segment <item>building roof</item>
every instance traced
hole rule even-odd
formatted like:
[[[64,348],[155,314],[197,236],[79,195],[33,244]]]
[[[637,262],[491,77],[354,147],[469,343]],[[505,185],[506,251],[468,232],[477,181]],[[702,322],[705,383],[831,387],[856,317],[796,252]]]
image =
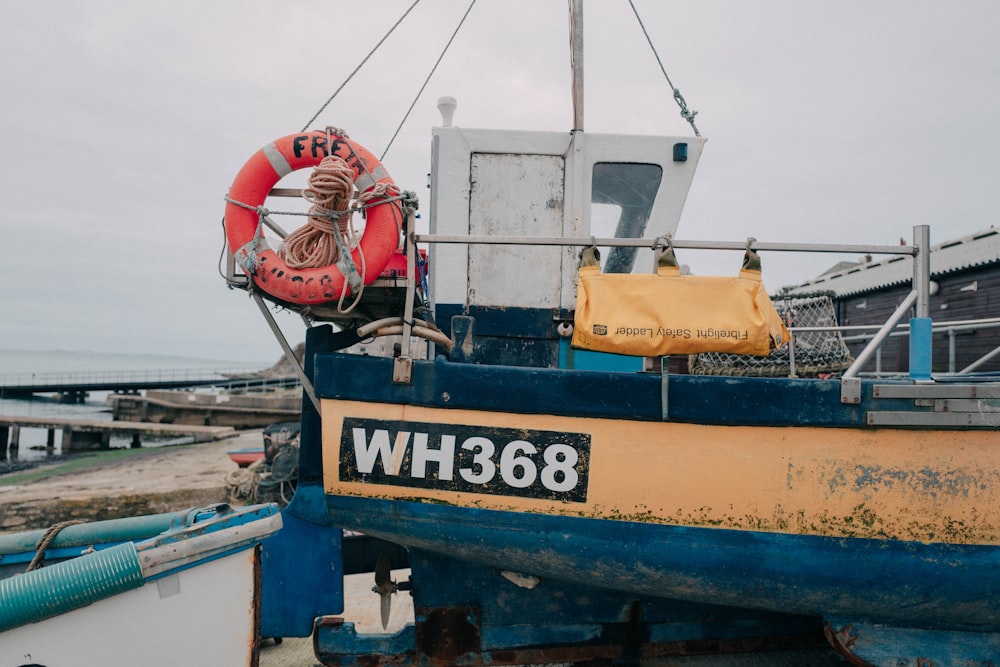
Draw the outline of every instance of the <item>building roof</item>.
[[[791,294],[822,291],[829,291],[840,297],[869,292],[897,285],[911,283],[913,275],[912,260],[904,256],[894,256],[878,261],[865,261],[845,266],[837,265],[820,276],[801,284],[785,288],[781,292]],[[1000,230],[991,227],[964,237],[931,246],[930,263],[931,276],[935,277],[959,271],[1000,262]]]

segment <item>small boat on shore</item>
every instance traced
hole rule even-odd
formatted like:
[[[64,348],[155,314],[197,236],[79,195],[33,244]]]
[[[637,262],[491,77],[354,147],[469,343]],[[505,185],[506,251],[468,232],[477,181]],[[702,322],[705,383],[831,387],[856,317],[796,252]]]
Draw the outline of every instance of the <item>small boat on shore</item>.
[[[244,468],[260,461],[263,461],[265,457],[265,452],[263,448],[250,447],[248,448],[242,448],[234,450],[227,450],[227,455],[231,460],[239,465],[239,467]]]
[[[169,514],[64,526],[61,531],[34,531],[0,536],[0,664],[7,665],[56,665],[199,664],[258,665],[260,542],[279,530],[283,521],[276,505],[262,505],[238,508],[220,505]],[[172,628],[197,627],[180,638]]]

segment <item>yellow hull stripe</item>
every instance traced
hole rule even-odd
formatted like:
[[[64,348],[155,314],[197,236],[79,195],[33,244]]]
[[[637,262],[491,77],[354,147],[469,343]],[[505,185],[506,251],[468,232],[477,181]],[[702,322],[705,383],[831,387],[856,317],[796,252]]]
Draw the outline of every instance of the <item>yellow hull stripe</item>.
[[[662,422],[645,422],[455,410],[325,399],[322,403],[325,489],[328,494],[425,501],[473,508],[653,523],[843,537],[856,537],[964,544],[1000,544],[1000,445],[996,432],[792,427],[720,426]],[[591,435],[588,488],[585,503],[340,480],[339,468],[342,421],[345,417],[581,433]]]

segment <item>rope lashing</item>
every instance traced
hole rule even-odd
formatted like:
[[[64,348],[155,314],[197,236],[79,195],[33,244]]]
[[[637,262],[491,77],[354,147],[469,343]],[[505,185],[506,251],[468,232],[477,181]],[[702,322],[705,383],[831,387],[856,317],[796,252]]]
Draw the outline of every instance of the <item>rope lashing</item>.
[[[360,292],[364,286],[360,276],[366,272],[366,262],[363,251],[360,254],[361,274],[354,264],[349,248],[354,247],[357,235],[348,221],[346,235],[330,234],[339,249],[339,260],[318,266],[336,265],[348,279],[342,292],[340,301],[341,307],[348,287],[353,291]],[[402,191],[397,187],[383,183],[379,183],[359,195],[354,206],[349,209],[348,213],[364,210],[374,205],[396,202],[400,202],[405,210],[414,209],[415,194]],[[263,206],[253,206],[226,196],[224,201],[258,213],[257,237],[263,239],[263,228],[272,214],[279,215],[320,217],[310,212],[272,211]],[[332,229],[328,218],[317,220],[318,227],[325,229]],[[306,235],[310,228],[308,224],[298,230],[301,235]],[[246,287],[248,291],[252,291],[252,280]],[[372,199],[382,198],[373,204]],[[288,234],[285,243],[293,234]],[[337,215],[331,212],[330,216]]]
[[[671,234],[666,234],[657,237],[652,245],[653,250],[660,253],[657,258],[657,267],[678,267],[679,265],[675,254]]]
[[[343,248],[353,246],[354,234],[351,224],[352,213],[350,203],[354,190],[354,172],[343,159],[335,155],[325,157],[309,176],[308,187],[303,190],[302,196],[311,203],[307,224],[292,232],[284,240],[277,254],[292,268],[312,268],[333,265],[341,258]]]
[[[762,266],[760,257],[753,248],[757,241],[754,237],[748,237],[746,243],[745,255],[743,261],[742,268],[751,270],[760,271]]]
[[[261,218],[266,217],[272,213],[270,210],[262,206],[255,206],[233,199],[227,195],[223,199],[228,203],[230,203],[248,210],[252,210],[258,213]],[[225,221],[223,221],[223,228],[225,225]]]
[[[689,110],[686,102],[679,88],[674,86],[667,72],[647,30],[634,4],[633,0],[629,0],[629,4],[661,70],[667,83],[670,87],[675,101],[680,109],[680,114],[690,125],[696,137],[700,137],[701,135],[694,121],[695,117],[699,112]]]
[[[85,523],[81,520],[70,520],[53,524],[43,535],[36,547],[36,552],[34,556],[27,567],[26,572],[30,572],[41,567],[45,557],[45,553],[56,536],[65,528],[70,526]]]

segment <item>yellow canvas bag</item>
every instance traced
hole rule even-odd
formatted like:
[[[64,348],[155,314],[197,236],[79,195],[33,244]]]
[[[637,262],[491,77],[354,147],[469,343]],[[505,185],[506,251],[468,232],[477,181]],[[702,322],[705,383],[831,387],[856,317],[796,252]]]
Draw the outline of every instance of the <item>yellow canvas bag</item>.
[[[743,267],[736,277],[682,275],[672,249],[669,245],[660,259],[657,274],[606,274],[601,272],[596,248],[584,249],[579,271],[572,346],[588,350],[646,357],[717,352],[765,356],[772,350],[789,342],[789,332],[770,300],[762,284],[759,257],[748,248]]]

